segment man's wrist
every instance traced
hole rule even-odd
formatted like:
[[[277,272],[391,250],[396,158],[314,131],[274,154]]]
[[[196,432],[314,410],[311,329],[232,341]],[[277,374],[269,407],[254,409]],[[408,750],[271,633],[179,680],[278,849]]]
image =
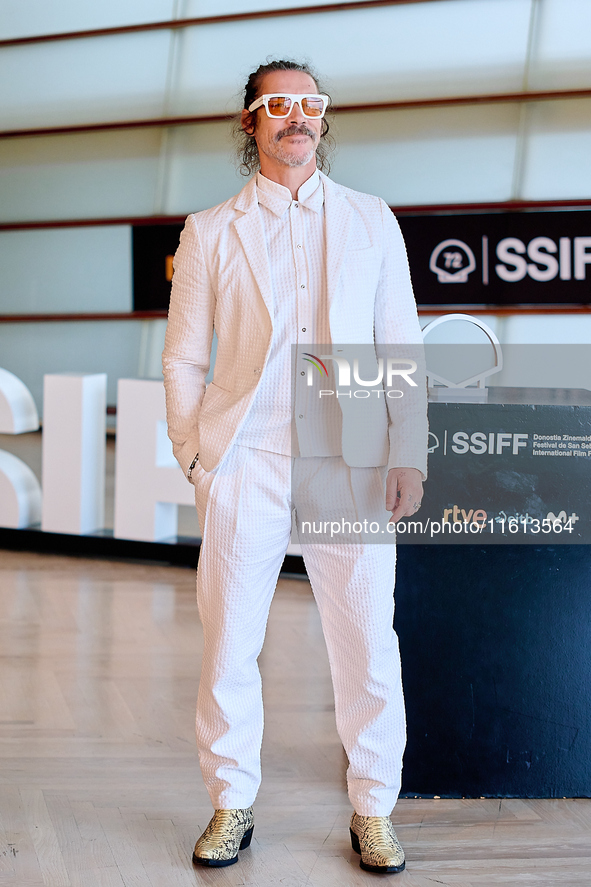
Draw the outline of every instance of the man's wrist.
[[[426,480],[426,474],[422,470],[422,469],[415,466],[388,466],[388,472],[393,471],[397,473],[404,471],[408,471],[417,472],[423,482]]]

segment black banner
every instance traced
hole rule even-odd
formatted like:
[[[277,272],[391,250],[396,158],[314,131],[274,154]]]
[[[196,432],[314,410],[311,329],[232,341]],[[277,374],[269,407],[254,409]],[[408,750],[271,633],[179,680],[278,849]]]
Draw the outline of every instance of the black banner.
[[[591,542],[590,462],[591,458],[591,405],[486,403],[480,404],[447,403],[429,405],[429,475],[422,507],[416,520],[408,520],[406,529],[399,524],[398,541],[417,544],[579,544]],[[583,400],[589,397],[588,392],[577,392]]]
[[[522,212],[401,216],[399,222],[406,242],[416,299],[419,305],[461,305],[465,306],[533,304],[591,304],[591,211],[566,211]],[[133,226],[134,310],[166,310],[169,302],[173,255],[178,245],[182,224]]]
[[[416,299],[420,305],[588,304],[591,299],[591,211],[560,211],[401,216],[399,222],[406,242]]]
[[[167,310],[169,304],[172,274],[172,260],[178,246],[183,224],[157,224],[159,225],[134,226],[132,230],[133,280],[133,311],[148,311]]]

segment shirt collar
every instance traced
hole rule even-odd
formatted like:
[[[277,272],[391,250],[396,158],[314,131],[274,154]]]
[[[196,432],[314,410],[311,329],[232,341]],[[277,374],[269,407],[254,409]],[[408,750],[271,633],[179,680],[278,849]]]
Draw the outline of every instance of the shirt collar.
[[[260,203],[280,218],[292,203],[292,196],[289,189],[267,178],[258,172],[256,176],[257,198]],[[300,186],[297,196],[297,203],[317,213],[321,212],[324,200],[324,191],[317,168],[309,178]]]

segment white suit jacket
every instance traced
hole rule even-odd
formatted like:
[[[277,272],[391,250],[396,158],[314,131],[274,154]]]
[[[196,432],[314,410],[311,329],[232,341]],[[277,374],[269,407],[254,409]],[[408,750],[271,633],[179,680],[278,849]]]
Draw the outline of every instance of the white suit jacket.
[[[163,361],[169,434],[175,455],[185,474],[196,454],[205,471],[214,470],[232,444],[251,405],[270,350],[273,327],[273,297],[264,230],[253,177],[240,193],[216,207],[188,216],[174,261],[174,273]],[[403,239],[393,214],[381,199],[340,186],[321,174],[325,196],[327,287],[331,342],[345,344],[405,345],[422,343]],[[425,389],[419,378],[419,390],[398,401],[376,398],[339,400],[343,414],[343,457],[350,466],[418,467],[426,476],[427,425]],[[212,383],[205,387],[214,327],[219,339]]]

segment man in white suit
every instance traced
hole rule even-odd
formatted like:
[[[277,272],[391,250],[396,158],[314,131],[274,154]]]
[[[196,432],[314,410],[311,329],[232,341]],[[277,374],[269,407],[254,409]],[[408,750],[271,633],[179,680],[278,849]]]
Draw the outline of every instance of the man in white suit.
[[[254,825],[252,807],[261,779],[260,764],[263,718],[260,677],[257,664],[272,596],[291,532],[293,514],[301,531],[303,515],[315,516],[327,488],[357,517],[385,515],[395,522],[419,509],[426,470],[426,411],[424,387],[410,380],[403,400],[390,400],[385,385],[370,402],[331,395],[322,415],[303,389],[295,389],[298,406],[292,422],[292,345],[311,358],[319,353],[314,343],[359,345],[381,354],[382,345],[412,346],[421,340],[403,241],[395,219],[382,200],[337,185],[317,169],[324,164],[327,100],[308,66],[278,60],[261,67],[248,78],[241,120],[246,142],[243,163],[256,174],[236,197],[187,219],[177,254],[163,361],[169,430],[176,458],[196,490],[196,502],[203,535],[197,579],[198,604],[204,630],[204,653],[197,712],[197,738],[201,770],[216,812],[194,849],[194,863],[212,866],[230,865],[250,842]],[[404,869],[404,855],[389,819],[400,789],[405,723],[397,639],[392,627],[395,545],[373,544],[358,536],[347,542],[305,541],[300,533],[305,563],[320,611],[333,678],[337,727],[349,759],[348,790],[354,809],[350,838],[365,870],[391,873]],[[205,387],[214,328],[218,339],[213,381]],[[308,366],[297,367],[300,387]]]

